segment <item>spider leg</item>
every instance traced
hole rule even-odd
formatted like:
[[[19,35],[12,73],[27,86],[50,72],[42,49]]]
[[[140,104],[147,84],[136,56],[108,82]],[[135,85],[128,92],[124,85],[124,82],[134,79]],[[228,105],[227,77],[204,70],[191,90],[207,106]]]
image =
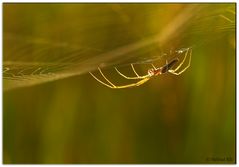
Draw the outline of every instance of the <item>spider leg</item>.
[[[103,78],[110,84],[108,84],[106,83],[97,78],[97,77],[90,72],[89,72],[94,79],[95,79],[100,83],[110,88],[116,88],[116,87],[113,83],[108,80],[99,67],[98,68],[98,69]]]
[[[177,68],[172,71],[177,71],[182,65],[185,61],[188,54],[188,52],[190,48],[188,48],[182,61],[178,66]]]
[[[190,49],[189,57],[188,64],[185,68],[178,72],[176,72],[182,65],[182,63],[183,65],[185,61],[188,54],[189,49],[188,49],[186,54],[184,58],[177,68],[175,69],[168,70],[168,72],[169,72],[175,75],[179,75],[183,73],[186,69],[190,67],[191,59],[192,50]]]
[[[136,71],[132,63],[131,66],[133,70],[133,72],[137,75],[135,76],[140,77]]]
[[[149,77],[145,78],[147,77],[141,79],[141,80],[135,83],[133,83],[121,86],[117,86],[115,85],[107,79],[99,67],[98,69],[99,71],[102,76],[109,84],[106,83],[97,78],[95,75],[90,72],[89,72],[94,79],[95,79],[100,83],[110,88],[115,89],[127,88],[132,87],[138,86],[143,84],[149,80],[151,78]],[[137,79],[139,79],[138,77]]]
[[[127,88],[139,86],[143,84],[149,80],[151,78],[149,77],[147,78],[141,79],[141,80],[135,83],[130,84],[126,85],[113,87],[115,89]]]
[[[154,69],[156,70],[157,68],[152,64],[151,64]]]
[[[136,71],[132,63],[131,66],[131,67],[133,71],[136,75],[136,77],[129,77],[123,74],[115,67],[114,67],[117,73],[123,77],[127,79],[143,79],[149,77],[147,73],[147,75],[140,76]]]
[[[139,77],[129,77],[123,74],[115,67],[114,67],[117,73],[123,77],[127,79],[142,79]]]
[[[109,85],[113,85],[111,86],[115,87],[115,85],[107,79],[99,67],[98,68],[98,69],[101,74],[105,80],[109,83],[111,84]]]
[[[90,72],[89,72],[92,77],[100,83],[110,88],[116,88],[114,86],[110,85],[107,84],[99,79],[94,75]]]

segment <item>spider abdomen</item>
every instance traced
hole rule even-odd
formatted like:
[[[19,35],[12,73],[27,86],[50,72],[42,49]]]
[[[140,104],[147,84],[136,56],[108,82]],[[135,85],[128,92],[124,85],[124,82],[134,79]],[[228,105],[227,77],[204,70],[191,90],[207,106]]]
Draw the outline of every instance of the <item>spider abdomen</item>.
[[[160,68],[161,70],[161,74],[168,72],[168,70],[169,70],[180,60],[176,58],[177,59],[174,59],[170,62]]]

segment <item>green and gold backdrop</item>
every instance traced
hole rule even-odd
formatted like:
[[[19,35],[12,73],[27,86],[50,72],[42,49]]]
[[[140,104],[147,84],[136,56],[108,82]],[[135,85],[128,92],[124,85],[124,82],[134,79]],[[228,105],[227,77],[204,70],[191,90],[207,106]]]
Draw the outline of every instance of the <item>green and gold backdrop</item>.
[[[4,3],[3,8],[3,156],[3,164],[182,164],[235,164],[235,113],[236,107],[235,96],[235,66],[236,62],[235,21],[236,10],[234,3],[190,3],[95,3],[50,3],[46,4]],[[135,65],[135,70],[142,75],[146,74],[152,62],[157,68],[163,66],[174,57],[180,57],[177,53],[186,49],[192,50],[190,67],[179,76],[168,73],[155,77],[141,86],[123,89],[111,89],[97,82],[89,73],[90,72],[103,80],[99,72],[98,67],[102,70],[109,80],[116,85],[125,85],[136,81],[125,79],[115,71],[114,66],[127,76],[134,76],[130,63]]]

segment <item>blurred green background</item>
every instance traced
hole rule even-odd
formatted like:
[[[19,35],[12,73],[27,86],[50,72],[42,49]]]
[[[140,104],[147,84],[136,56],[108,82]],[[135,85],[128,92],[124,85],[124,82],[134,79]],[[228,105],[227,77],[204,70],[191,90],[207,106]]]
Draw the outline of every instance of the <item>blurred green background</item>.
[[[153,164],[182,163],[186,164],[215,163],[235,163],[235,61],[236,57],[235,32],[235,4],[159,4],[27,4],[17,4],[3,3],[3,10],[3,164],[75,164],[79,163],[114,164]],[[112,68],[116,66],[129,75],[133,75],[128,63],[143,62],[136,65],[137,70],[142,74],[146,73],[149,67],[146,61],[152,62],[158,66],[162,66],[176,50],[189,47],[193,49],[191,65],[187,71],[178,76],[167,74],[154,78],[142,86],[128,89],[110,89],[95,81],[87,72],[96,70],[99,65],[111,81],[118,85],[130,83],[119,76]]]

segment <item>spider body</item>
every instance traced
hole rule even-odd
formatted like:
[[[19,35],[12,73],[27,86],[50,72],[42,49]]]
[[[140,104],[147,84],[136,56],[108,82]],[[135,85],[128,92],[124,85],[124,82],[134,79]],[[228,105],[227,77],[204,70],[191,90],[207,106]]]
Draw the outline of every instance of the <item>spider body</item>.
[[[160,68],[156,69],[152,68],[148,70],[148,75],[152,77],[152,76],[156,76],[161,74],[161,69]]]
[[[159,68],[155,68],[155,67],[148,70],[148,75],[151,76],[155,76],[163,74],[168,72],[179,60],[177,57],[175,60],[174,58],[171,62],[167,63],[163,66]]]
[[[181,63],[174,69],[173,68],[179,61],[179,59],[177,58],[172,59],[168,64],[167,60],[166,63],[164,66],[157,68],[152,64],[151,64],[153,68],[151,68],[149,69],[147,74],[142,76],[139,75],[136,71],[133,64],[131,64],[131,67],[133,71],[136,76],[134,77],[129,77],[123,74],[115,67],[116,72],[120,75],[126,79],[133,80],[139,80],[137,82],[125,85],[119,86],[114,85],[111,81],[107,79],[99,67],[98,69],[99,71],[102,76],[107,82],[103,82],[103,81],[99,79],[94,75],[90,72],[89,72],[92,76],[95,79],[102,84],[110,88],[115,89],[127,88],[132,87],[139,86],[143,84],[152,78],[152,77],[167,73],[170,73],[175,75],[179,75],[185,71],[190,66],[192,50],[191,48],[187,48],[186,51],[185,55]],[[189,54],[189,58],[187,66],[180,71],[179,70],[186,60],[186,59]],[[179,53],[181,54],[185,51],[183,51]]]

